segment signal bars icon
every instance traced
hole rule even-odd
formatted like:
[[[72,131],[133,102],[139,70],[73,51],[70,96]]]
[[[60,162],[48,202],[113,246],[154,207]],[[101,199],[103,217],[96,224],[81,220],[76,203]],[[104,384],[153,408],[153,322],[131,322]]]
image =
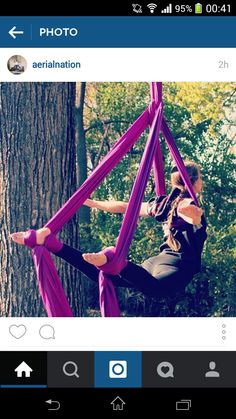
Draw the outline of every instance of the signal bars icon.
[[[150,13],[152,13],[153,14],[155,9],[157,8],[157,4],[151,3],[146,6],[150,9]]]
[[[168,14],[166,13],[171,14],[172,12],[172,4],[169,4],[165,9],[161,10],[161,13],[165,13]]]

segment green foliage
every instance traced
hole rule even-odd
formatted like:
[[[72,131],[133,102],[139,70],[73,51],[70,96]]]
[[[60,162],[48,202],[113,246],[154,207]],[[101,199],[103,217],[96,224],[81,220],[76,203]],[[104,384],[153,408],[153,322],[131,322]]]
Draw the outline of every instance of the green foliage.
[[[208,238],[203,257],[203,269],[186,289],[186,293],[173,299],[156,300],[145,297],[140,293],[132,290],[119,291],[120,303],[125,315],[146,316],[231,316],[236,315],[236,290],[234,266],[235,232],[234,224],[235,168],[233,156],[234,151],[233,140],[236,134],[235,129],[236,101],[236,83],[164,83],[163,89],[165,106],[164,113],[183,159],[191,159],[201,164],[204,183],[203,200],[202,204],[206,214],[208,225]],[[88,169],[92,170],[107,153],[116,141],[147,106],[149,102],[149,83],[92,83],[87,85],[85,117],[88,158]],[[117,200],[128,201],[147,137],[146,132],[92,196],[95,200]],[[82,244],[88,250],[96,251],[107,246],[114,245],[119,232],[123,216],[104,213],[100,211],[91,211],[91,236]],[[162,230],[153,219],[140,219],[136,233],[129,254],[129,259],[139,264],[147,258],[157,254],[162,238]],[[170,186],[168,180],[172,159],[162,138],[162,145],[168,189]],[[152,176],[148,184],[144,201],[154,195],[154,184]]]

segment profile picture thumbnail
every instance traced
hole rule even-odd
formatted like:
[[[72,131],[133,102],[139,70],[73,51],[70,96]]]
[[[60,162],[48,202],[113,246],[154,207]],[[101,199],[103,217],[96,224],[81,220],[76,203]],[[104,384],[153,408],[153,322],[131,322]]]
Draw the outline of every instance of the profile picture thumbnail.
[[[23,56],[19,55],[15,55],[11,57],[10,57],[7,63],[8,70],[13,74],[18,75],[24,73],[27,67],[27,63],[26,60]]]

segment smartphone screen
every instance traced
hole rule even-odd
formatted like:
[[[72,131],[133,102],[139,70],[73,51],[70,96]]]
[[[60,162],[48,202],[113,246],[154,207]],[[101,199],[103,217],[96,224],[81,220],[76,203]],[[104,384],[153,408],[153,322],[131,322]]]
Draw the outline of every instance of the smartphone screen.
[[[116,14],[103,5],[83,5],[77,14],[62,16],[58,13],[39,16],[22,14],[0,16],[0,274],[0,401],[9,413],[30,414],[36,410],[46,417],[67,417],[75,412],[127,417],[135,413],[166,413],[171,417],[194,416],[201,413],[229,412],[233,409],[236,384],[235,226],[236,46],[236,19],[233,2],[173,3],[166,2],[116,5]]]

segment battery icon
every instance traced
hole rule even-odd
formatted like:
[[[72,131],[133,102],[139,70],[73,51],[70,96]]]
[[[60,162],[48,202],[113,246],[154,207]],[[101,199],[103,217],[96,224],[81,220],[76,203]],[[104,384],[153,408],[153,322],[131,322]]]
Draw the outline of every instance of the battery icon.
[[[202,14],[202,4],[198,3],[196,4],[195,5],[195,14]]]

